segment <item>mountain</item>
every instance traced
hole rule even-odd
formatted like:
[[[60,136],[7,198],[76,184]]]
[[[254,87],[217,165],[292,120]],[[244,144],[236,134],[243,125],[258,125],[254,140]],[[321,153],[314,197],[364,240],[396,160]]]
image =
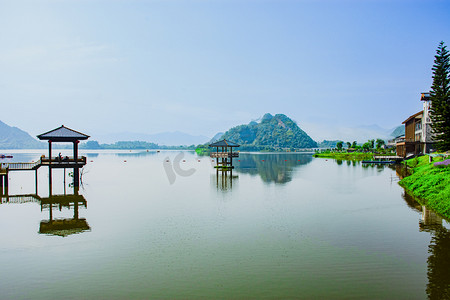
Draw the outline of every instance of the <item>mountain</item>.
[[[210,139],[208,137],[201,135],[193,135],[177,131],[174,132],[165,132],[153,134],[126,132],[112,134],[102,135],[93,136],[93,138],[98,140],[102,143],[114,143],[120,141],[141,141],[155,143],[159,145],[173,146],[184,145],[196,145],[204,143]]]
[[[379,125],[374,124],[372,125],[363,125],[356,127],[338,127],[330,128],[329,130],[332,134],[327,136],[331,136],[333,140],[338,139],[345,142],[351,142],[356,141],[359,143],[363,143],[369,140],[379,138],[385,140],[393,139],[392,138],[393,131],[399,127],[392,128],[388,129],[380,127]],[[398,126],[403,127],[405,126]]]
[[[41,142],[32,137],[26,132],[16,127],[12,127],[0,121],[0,149],[39,149],[47,147],[46,143]]]
[[[322,142],[318,143],[318,147],[323,148],[336,148],[337,143],[341,140],[323,140]]]
[[[395,138],[399,137],[400,136],[405,135],[405,127],[406,126],[403,125],[399,126],[392,130],[392,133],[391,131],[390,137]]]
[[[220,133],[215,134],[213,138],[209,141],[210,144],[215,142],[219,141],[224,134],[223,132],[218,132]]]
[[[246,125],[241,125],[231,128],[220,138],[232,141],[241,145],[241,149],[252,150],[274,150],[288,148],[316,148],[318,144],[307,135],[297,124],[284,114],[277,114],[274,116],[268,113],[261,118],[260,123],[253,121]]]

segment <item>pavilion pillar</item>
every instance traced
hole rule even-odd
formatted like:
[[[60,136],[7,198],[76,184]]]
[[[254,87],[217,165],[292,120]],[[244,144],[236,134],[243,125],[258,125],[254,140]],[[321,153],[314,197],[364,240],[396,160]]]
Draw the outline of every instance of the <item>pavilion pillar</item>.
[[[52,150],[52,141],[50,140],[48,140],[49,148],[49,168],[51,164]]]
[[[74,156],[75,166],[73,172],[74,170],[74,187],[79,187],[79,175],[78,158],[78,145],[79,141],[74,141]]]
[[[230,147],[230,165],[232,168],[232,156],[233,158],[232,154],[233,156],[232,152],[232,149],[234,148]]]
[[[49,192],[51,196],[52,177],[52,170],[51,165],[52,159],[52,141],[50,140],[48,140],[49,146]]]
[[[224,147],[222,147],[222,152],[221,156],[222,155],[221,162],[222,168],[224,165],[224,156],[223,158]]]
[[[219,156],[218,152],[219,154],[218,147],[216,147],[217,156],[216,159],[216,165],[218,168],[219,164],[219,157],[218,154]]]
[[[35,172],[35,193],[37,196],[38,192],[38,169],[36,169]]]
[[[49,197],[53,196],[52,195],[52,170],[50,166],[49,168]]]

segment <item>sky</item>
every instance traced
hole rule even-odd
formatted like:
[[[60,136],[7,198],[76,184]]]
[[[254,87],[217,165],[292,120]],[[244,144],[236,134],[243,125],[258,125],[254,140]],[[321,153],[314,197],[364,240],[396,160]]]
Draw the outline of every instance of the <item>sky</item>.
[[[338,0],[76,0],[0,0],[0,77],[1,121],[29,132],[33,136],[64,125],[92,136],[121,132],[134,132],[151,134],[168,131],[180,131],[195,135],[213,136],[234,126],[256,120],[266,113],[283,113],[291,118],[314,139],[340,139],[348,128],[376,124],[384,128],[399,126],[409,116],[421,110],[420,92],[429,91],[432,81],[432,67],[438,43],[443,40],[450,48],[450,1],[442,0]]]

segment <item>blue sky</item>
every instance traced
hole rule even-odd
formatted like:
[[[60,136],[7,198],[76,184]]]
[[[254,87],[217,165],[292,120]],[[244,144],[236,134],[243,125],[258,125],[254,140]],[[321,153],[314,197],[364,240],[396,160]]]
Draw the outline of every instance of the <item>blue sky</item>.
[[[142,0],[0,0],[0,95],[2,103],[1,121],[35,135],[63,125],[91,134],[94,139],[96,135],[122,131],[149,133],[179,130],[190,134],[212,136],[216,133],[260,117],[265,113],[284,113],[293,119],[316,140],[342,138],[346,129],[363,125],[377,124],[385,128],[397,126],[410,115],[420,110],[419,92],[430,90],[431,70],[437,45],[442,39],[450,47],[450,1],[406,1],[360,0],[350,1],[292,0],[261,1],[255,0],[150,1]]]

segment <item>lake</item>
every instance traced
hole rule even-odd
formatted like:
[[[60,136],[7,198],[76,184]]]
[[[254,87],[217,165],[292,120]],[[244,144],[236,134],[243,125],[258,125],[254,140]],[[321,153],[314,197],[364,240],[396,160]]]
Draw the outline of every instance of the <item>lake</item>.
[[[262,154],[242,153],[234,162],[235,168],[231,174],[218,173],[209,157],[199,157],[193,152],[163,151],[85,151],[88,161],[82,172],[82,186],[76,192],[71,186],[70,170],[53,169],[51,189],[48,183],[48,167],[39,169],[36,189],[34,172],[14,172],[10,174],[10,186],[0,205],[0,299],[312,299],[442,299],[450,296],[450,227],[448,222],[415,202],[398,184],[396,169],[385,166],[364,166],[360,163],[313,158],[311,154],[285,153]],[[3,161],[36,161],[46,150],[24,151],[10,152],[15,158]]]

